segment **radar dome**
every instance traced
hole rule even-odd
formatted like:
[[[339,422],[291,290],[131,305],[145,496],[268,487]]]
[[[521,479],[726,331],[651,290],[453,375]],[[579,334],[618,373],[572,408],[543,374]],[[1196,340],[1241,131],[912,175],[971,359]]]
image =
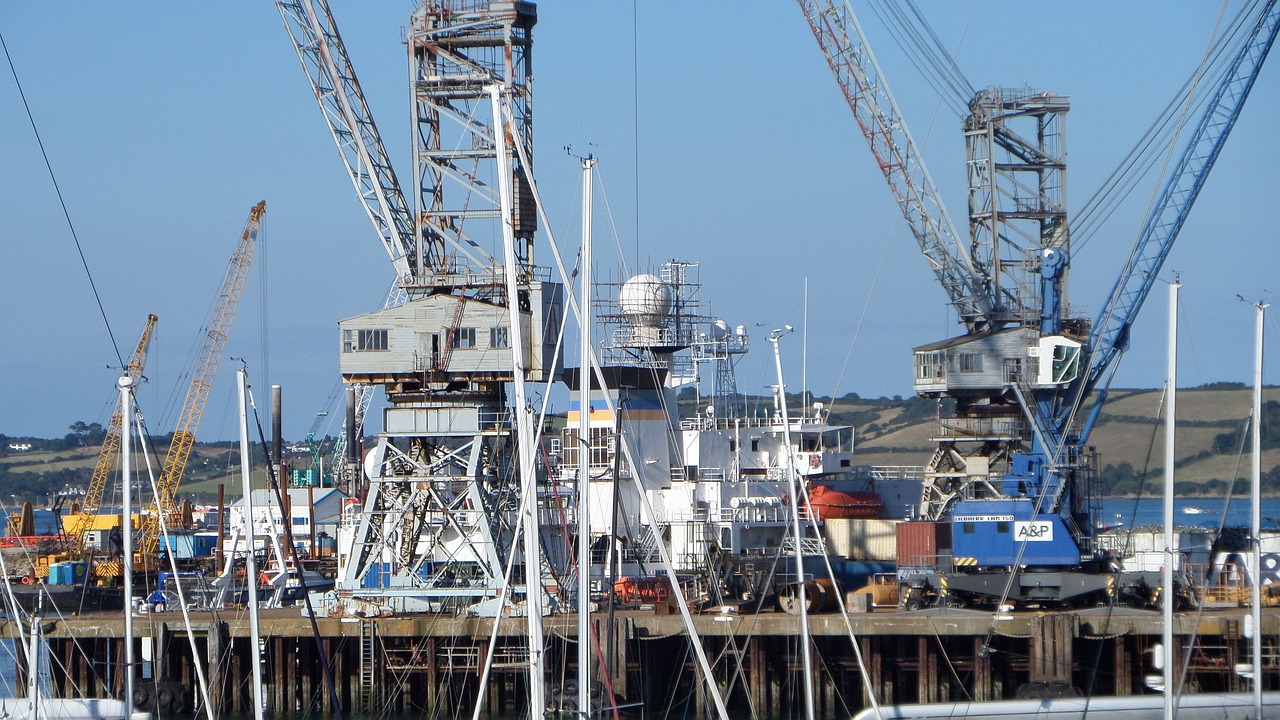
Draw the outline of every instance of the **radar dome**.
[[[619,303],[620,309],[630,322],[640,325],[657,326],[670,315],[673,305],[673,293],[671,287],[652,274],[638,274],[624,282],[619,292]]]
[[[724,320],[716,320],[716,322],[712,323],[712,340],[719,342],[723,342],[727,340],[730,335],[730,329],[728,329],[728,323],[724,322]]]

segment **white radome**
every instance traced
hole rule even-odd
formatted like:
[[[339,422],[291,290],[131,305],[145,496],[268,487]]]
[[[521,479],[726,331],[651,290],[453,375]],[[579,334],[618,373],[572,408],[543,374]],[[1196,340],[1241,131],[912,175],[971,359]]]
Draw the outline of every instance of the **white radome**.
[[[640,274],[630,278],[624,282],[619,292],[619,304],[621,312],[632,322],[639,325],[656,326],[669,316],[673,307],[673,293],[671,288],[659,278],[651,274]]]

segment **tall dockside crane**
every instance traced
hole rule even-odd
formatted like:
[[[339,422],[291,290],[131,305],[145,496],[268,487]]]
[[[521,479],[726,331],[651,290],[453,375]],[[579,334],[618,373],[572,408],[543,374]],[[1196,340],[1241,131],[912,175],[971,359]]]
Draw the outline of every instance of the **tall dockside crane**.
[[[139,564],[150,564],[160,543],[162,521],[170,522],[179,515],[175,502],[176,493],[187,466],[201,419],[207,403],[252,261],[266,205],[264,200],[252,208],[240,239],[229,263],[205,337],[204,344],[157,482],[158,494],[153,498],[150,510],[144,517],[137,545]]]
[[[71,521],[68,532],[75,544],[70,550],[77,554],[83,550],[85,533],[92,527],[94,517],[100,507],[108,479],[115,469],[121,445],[123,420],[129,409],[120,407],[119,400],[108,426],[102,447],[78,514]],[[141,378],[153,328],[158,319],[156,315],[150,314],[141,335],[125,371],[126,375],[136,384]]]
[[[505,385],[514,378],[513,333],[521,333],[527,380],[543,381],[557,372],[551,364],[555,337],[540,330],[562,317],[562,289],[532,263],[536,217],[527,168],[516,158],[508,174],[515,198],[512,222],[517,250],[517,297],[509,297],[500,255],[481,244],[501,237],[499,153],[532,158],[531,47],[537,7],[531,2],[497,3],[427,0],[413,12],[407,37],[413,134],[413,189],[407,196],[401,189],[325,0],[277,0],[277,5],[351,181],[391,261],[403,302],[391,301],[383,310],[340,321],[340,366],[344,381],[352,386],[382,386],[388,400],[377,445],[362,458],[349,438],[348,473],[363,475],[368,486],[354,532],[340,538],[340,568],[336,592],[321,612],[371,614],[468,606],[497,596],[507,559],[514,546],[514,509],[519,499]],[[493,113],[488,87],[497,85],[515,120],[508,134]],[[522,315],[520,327],[512,328],[505,308],[514,301]]]
[[[1027,90],[987,89],[974,95],[964,125],[967,154],[970,238],[958,240],[854,15],[845,3],[832,0],[797,0],[919,244],[965,327],[964,335],[914,349],[915,388],[920,396],[953,398],[956,412],[941,420],[935,452],[928,465],[921,517],[950,524],[952,564],[919,569],[902,597],[910,607],[937,601],[990,603],[1001,600],[1070,603],[1108,599],[1150,603],[1159,581],[1142,573],[1107,574],[1111,568],[1095,546],[1091,483],[1096,471],[1085,446],[1132,325],[1243,106],[1280,27],[1276,0],[1260,2],[1231,62],[1150,213],[1103,311],[1095,321],[1070,316],[1064,293],[1071,258],[1065,198],[1065,97]],[[1034,570],[1057,570],[1051,583]]]

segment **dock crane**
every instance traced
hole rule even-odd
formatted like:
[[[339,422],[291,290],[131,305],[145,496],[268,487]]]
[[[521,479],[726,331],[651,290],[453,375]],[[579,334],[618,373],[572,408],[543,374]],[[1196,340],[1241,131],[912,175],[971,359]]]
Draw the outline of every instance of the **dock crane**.
[[[134,566],[147,567],[157,551],[161,535],[161,522],[176,517],[178,510],[174,503],[177,490],[188,463],[198,429],[236,312],[252,260],[267,203],[262,201],[253,206],[239,241],[231,257],[205,337],[203,346],[157,484],[158,494],[153,498],[150,511],[144,516],[140,530]]]
[[[797,0],[914,235],[965,327],[964,335],[914,349],[915,385],[918,395],[955,399],[955,415],[941,419],[936,450],[927,468],[921,518],[950,525],[951,563],[899,569],[900,578],[911,578],[901,597],[909,608],[937,602],[996,604],[1006,599],[1061,605],[1106,600],[1145,603],[1156,601],[1158,580],[1139,573],[1118,573],[1094,544],[1093,461],[1085,446],[1134,321],[1243,106],[1276,37],[1280,16],[1275,0],[1260,3],[1231,62],[1147,218],[1122,272],[1097,321],[1068,317],[1064,289],[1071,258],[1064,195],[1065,147],[1060,122],[1068,107],[1066,98],[1049,93],[987,89],[974,96],[965,123],[970,189],[970,241],[959,242],[851,8],[835,0]],[[1018,122],[1032,123],[1029,133],[1013,129]]]
[[[73,554],[83,551],[84,535],[92,525],[94,517],[100,507],[107,481],[115,468],[120,449],[123,421],[128,409],[120,407],[119,400],[108,426],[103,443],[79,511],[68,526],[68,532],[74,544],[70,549]],[[124,373],[136,384],[141,378],[153,329],[158,319],[156,315],[150,314]]]
[[[497,597],[503,584],[502,569],[514,547],[514,450],[506,386],[517,372],[510,348],[525,348],[524,377],[533,382],[555,375],[554,339],[541,332],[563,315],[563,288],[532,264],[537,218],[530,182],[532,150],[532,29],[538,20],[535,3],[464,3],[424,0],[413,11],[407,33],[413,136],[413,186],[401,190],[326,0],[277,0],[276,4],[347,173],[398,277],[384,309],[339,322],[342,380],[351,388],[383,387],[388,403],[377,444],[361,457],[355,437],[347,437],[342,484],[354,492],[366,490],[350,544],[338,547],[344,561],[335,594],[322,604],[324,612],[368,614],[467,607]],[[503,237],[505,217],[498,189],[506,184],[514,198],[509,226],[516,241],[515,291],[508,290],[503,263],[476,241]],[[497,85],[514,118],[508,130],[496,115],[489,91]],[[514,304],[522,317],[513,328],[507,308]]]

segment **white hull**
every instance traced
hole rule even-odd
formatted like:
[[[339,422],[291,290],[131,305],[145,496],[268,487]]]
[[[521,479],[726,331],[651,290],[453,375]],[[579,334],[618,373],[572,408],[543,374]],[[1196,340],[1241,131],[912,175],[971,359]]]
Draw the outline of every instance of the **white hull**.
[[[854,720],[925,720],[937,718],[997,718],[1001,720],[1084,720],[1088,717],[1130,720],[1159,720],[1164,717],[1164,695],[1141,695],[1123,697],[1113,696],[1086,698],[1082,697],[1058,699],[882,706],[878,712],[874,709],[863,710],[854,716]],[[1242,720],[1255,718],[1253,693],[1225,693],[1221,694],[1189,694],[1179,697],[1175,716],[1180,720]],[[1280,692],[1265,692],[1262,699],[1262,718],[1280,718]]]
[[[152,714],[143,712],[132,712],[124,701],[113,699],[89,699],[41,698],[36,701],[35,713],[32,712],[32,703],[26,698],[0,698],[0,718],[7,720],[87,720],[150,720]]]

